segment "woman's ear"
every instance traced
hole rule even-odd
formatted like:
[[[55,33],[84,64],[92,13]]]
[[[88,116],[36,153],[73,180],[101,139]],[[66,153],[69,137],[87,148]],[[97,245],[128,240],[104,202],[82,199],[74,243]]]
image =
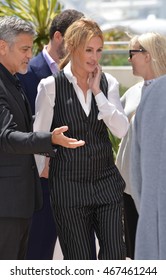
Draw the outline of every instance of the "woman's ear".
[[[151,55],[150,54],[146,52],[145,55],[146,62],[150,62],[151,60]]]

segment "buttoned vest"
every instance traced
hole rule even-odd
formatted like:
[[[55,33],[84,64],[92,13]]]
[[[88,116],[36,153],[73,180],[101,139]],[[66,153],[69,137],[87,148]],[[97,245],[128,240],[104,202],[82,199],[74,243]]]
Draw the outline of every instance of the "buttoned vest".
[[[57,205],[88,205],[96,203],[107,203],[118,200],[121,198],[124,187],[124,182],[114,163],[112,149],[112,145],[109,138],[107,128],[103,120],[98,120],[98,113],[99,113],[94,96],[92,95],[91,109],[89,116],[86,115],[76,94],[72,83],[70,83],[62,71],[55,76],[56,96],[52,126],[52,127],[59,127],[65,125],[69,128],[65,135],[73,138],[85,140],[85,145],[75,149],[69,149],[58,146],[56,154],[54,158],[51,158],[50,167],[49,181],[52,204]],[[101,89],[106,96],[108,87],[106,78],[104,74],[102,74],[101,83]]]
[[[112,146],[108,134],[107,128],[103,120],[98,120],[98,113],[99,113],[94,96],[92,94],[92,99],[91,108],[89,116],[86,115],[75,92],[74,88],[72,83],[70,83],[62,71],[55,76],[56,92],[56,97],[54,111],[54,117],[52,127],[58,127],[64,125],[68,125],[69,129],[65,134],[66,136],[78,139],[81,139],[85,141],[86,145],[77,149],[67,149],[59,146],[56,156],[55,160],[61,163],[64,167],[69,164],[68,168],[70,169],[68,174],[70,177],[71,170],[75,170],[77,176],[81,177],[85,175],[84,172],[89,176],[97,176],[98,172],[100,172],[108,166],[113,165],[114,163],[112,151]],[[104,74],[102,74],[101,83],[101,89],[107,97],[107,90],[108,86],[106,78]]]

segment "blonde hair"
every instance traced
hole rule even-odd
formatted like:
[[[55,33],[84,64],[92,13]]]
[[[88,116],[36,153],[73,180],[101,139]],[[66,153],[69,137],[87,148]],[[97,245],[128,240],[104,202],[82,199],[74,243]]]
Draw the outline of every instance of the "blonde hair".
[[[70,59],[70,57],[75,50],[81,45],[83,48],[87,42],[93,37],[97,37],[96,36],[100,37],[104,45],[104,41],[103,34],[98,24],[94,21],[90,19],[86,18],[82,18],[71,24],[71,25],[67,30],[65,33],[64,38],[64,43],[67,54],[61,61],[59,65],[59,68],[62,69],[67,64]]]
[[[150,32],[135,36],[131,39],[130,43],[130,46],[132,46],[137,43],[139,44],[140,48],[144,49],[150,54],[151,58],[151,62],[152,68],[156,77],[166,74],[166,38],[165,36],[158,33],[153,32]]]

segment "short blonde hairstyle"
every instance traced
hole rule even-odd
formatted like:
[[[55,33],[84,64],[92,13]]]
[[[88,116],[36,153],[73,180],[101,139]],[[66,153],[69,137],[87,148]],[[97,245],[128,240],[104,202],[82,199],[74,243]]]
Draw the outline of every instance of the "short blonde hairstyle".
[[[150,54],[151,58],[151,62],[152,68],[156,77],[166,74],[166,36],[162,35],[158,33],[153,32],[150,32],[135,36],[131,39],[130,44],[131,47],[137,43],[139,44],[139,47],[144,49]]]

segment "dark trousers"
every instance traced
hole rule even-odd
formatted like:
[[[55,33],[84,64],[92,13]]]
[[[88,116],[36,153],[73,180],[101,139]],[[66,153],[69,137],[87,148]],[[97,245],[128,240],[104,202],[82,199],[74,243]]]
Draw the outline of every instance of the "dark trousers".
[[[100,246],[98,258],[107,260],[110,259],[118,260],[119,259],[125,259],[126,255],[126,251],[125,246],[123,239],[123,232],[124,234],[122,219],[122,208],[120,204],[113,205],[109,204],[107,205],[102,205],[98,207],[82,207],[78,208],[76,207],[66,208],[57,207],[55,210],[55,217],[57,225],[57,229],[60,243],[64,257],[64,259],[73,260],[88,260],[93,259],[92,252],[92,230],[93,227],[99,241],[99,246]]]
[[[48,180],[43,178],[41,179],[43,194],[43,205],[42,209],[34,213],[32,220],[32,223],[30,231],[28,245],[28,249],[26,257],[26,259],[31,260],[51,260],[53,257],[54,249],[57,237],[55,222],[53,216],[51,207],[50,202],[50,198],[48,186]]]
[[[127,252],[127,256],[131,258],[132,259],[134,259],[135,241],[136,232],[138,217],[138,213],[135,206],[134,202],[131,196],[125,193],[124,194],[124,214],[125,228],[126,244]]]
[[[25,258],[27,247],[28,239],[30,224],[31,219],[15,218],[0,218],[0,260],[24,260]]]

